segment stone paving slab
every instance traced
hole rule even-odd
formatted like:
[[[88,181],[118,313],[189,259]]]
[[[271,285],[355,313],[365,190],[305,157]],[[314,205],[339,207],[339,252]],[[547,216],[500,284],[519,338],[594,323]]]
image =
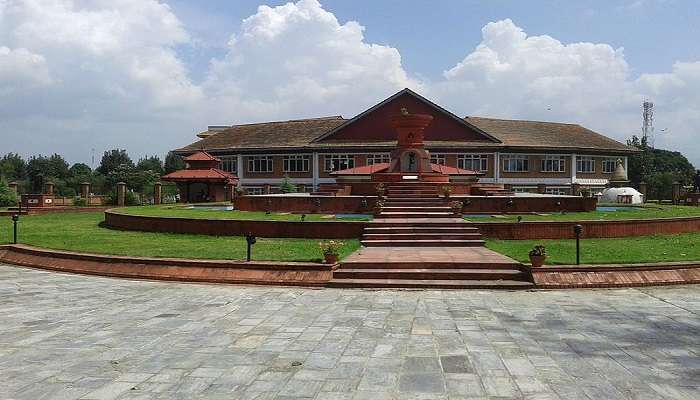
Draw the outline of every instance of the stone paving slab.
[[[490,291],[380,291],[254,287],[135,281],[55,273],[0,265],[0,399],[413,399],[461,400],[466,399],[700,399],[700,286],[630,289],[508,292]]]
[[[416,262],[465,263],[502,264],[510,264],[519,265],[519,263],[513,259],[484,247],[364,247],[351,254],[343,260],[343,264],[378,262],[401,263]]]

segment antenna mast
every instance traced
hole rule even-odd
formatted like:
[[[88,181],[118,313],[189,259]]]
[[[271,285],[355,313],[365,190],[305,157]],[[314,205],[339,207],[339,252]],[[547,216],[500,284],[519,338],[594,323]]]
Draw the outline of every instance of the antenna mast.
[[[654,116],[654,110],[653,112],[654,103],[647,100],[643,102],[643,116],[642,137],[646,142],[648,147],[653,148],[654,146],[654,128],[653,124]]]

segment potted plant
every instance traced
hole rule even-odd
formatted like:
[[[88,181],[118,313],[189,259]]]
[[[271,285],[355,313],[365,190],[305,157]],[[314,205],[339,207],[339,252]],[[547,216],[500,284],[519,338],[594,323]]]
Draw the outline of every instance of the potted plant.
[[[582,189],[580,192],[583,198],[588,198],[592,197],[592,190],[588,188],[584,188],[586,189]]]
[[[451,207],[453,212],[456,216],[461,217],[463,213],[463,209],[464,205],[463,202],[459,201],[454,201],[450,203],[450,207]]]
[[[532,266],[536,268],[541,267],[544,265],[546,257],[546,251],[545,246],[541,245],[537,245],[529,252],[529,256]]]
[[[381,199],[384,197],[386,189],[386,187],[383,183],[379,183],[376,187],[376,192],[379,199]]]
[[[373,207],[374,216],[379,216],[381,213],[384,206],[384,201],[380,199],[378,199],[375,203]]]
[[[441,191],[443,195],[446,199],[450,198],[450,196],[452,189],[450,186],[446,185],[445,185],[441,187]]]
[[[336,264],[339,259],[339,252],[342,246],[342,242],[333,240],[328,240],[330,241],[319,242],[319,246],[324,256],[324,262],[328,264]]]

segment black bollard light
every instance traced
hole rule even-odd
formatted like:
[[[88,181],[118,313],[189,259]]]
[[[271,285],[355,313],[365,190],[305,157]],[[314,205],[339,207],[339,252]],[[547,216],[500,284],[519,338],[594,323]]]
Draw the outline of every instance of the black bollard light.
[[[250,262],[251,260],[251,253],[252,247],[256,242],[256,237],[252,235],[252,233],[248,232],[245,236],[247,244],[247,261]]]
[[[580,265],[580,240],[581,234],[583,230],[583,226],[579,224],[578,224],[574,226],[574,231],[576,238],[576,265]]]
[[[12,215],[13,227],[13,243],[16,244],[18,243],[18,228],[19,214],[14,214],[16,215]]]

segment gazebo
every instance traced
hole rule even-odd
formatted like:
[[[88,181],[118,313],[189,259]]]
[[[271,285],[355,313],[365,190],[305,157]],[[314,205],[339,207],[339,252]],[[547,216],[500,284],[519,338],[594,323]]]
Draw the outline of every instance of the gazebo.
[[[186,168],[163,176],[162,180],[176,183],[180,194],[180,201],[189,203],[200,202],[218,202],[231,200],[231,192],[238,182],[238,177],[231,173],[219,169],[221,160],[204,151],[199,151],[185,158]]]

